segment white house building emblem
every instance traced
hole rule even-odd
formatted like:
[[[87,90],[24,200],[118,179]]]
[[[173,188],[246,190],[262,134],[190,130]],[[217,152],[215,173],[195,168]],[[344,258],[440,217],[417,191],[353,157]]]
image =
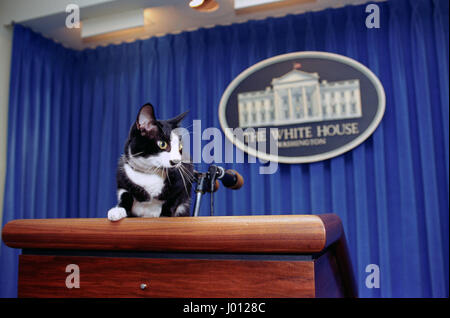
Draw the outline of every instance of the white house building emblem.
[[[294,69],[281,77],[272,79],[272,86],[260,91],[245,92],[238,95],[239,127],[253,127],[271,125],[284,125],[309,122],[362,117],[359,80],[354,79],[332,82],[320,81],[318,73],[309,73],[299,70],[300,64],[294,62]]]
[[[357,61],[341,55],[323,52],[296,52],[273,57],[255,64],[241,73],[229,84],[222,97],[219,108],[219,120],[227,138],[235,144],[238,148],[263,159],[287,163],[302,163],[328,159],[350,150],[359,145],[372,134],[382,119],[385,108],[385,95],[380,81],[369,69]],[[278,146],[276,155],[267,151],[270,141]],[[241,137],[231,134],[231,130],[242,130]],[[257,150],[255,145],[262,143],[263,147]]]

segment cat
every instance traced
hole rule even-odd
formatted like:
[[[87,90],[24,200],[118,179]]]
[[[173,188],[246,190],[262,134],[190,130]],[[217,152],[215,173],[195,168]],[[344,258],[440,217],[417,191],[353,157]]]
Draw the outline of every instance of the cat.
[[[190,216],[191,187],[194,176],[192,163],[187,159],[183,158],[181,137],[176,131],[187,112],[181,114],[169,120],[156,120],[154,107],[148,103],[141,107],[136,120],[131,127],[125,145],[124,154],[120,157],[116,174],[118,205],[108,210],[108,219],[114,222],[126,217]]]

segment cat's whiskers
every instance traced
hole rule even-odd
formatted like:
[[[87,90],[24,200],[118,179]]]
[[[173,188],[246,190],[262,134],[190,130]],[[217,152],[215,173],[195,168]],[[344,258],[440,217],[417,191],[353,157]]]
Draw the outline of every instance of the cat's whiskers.
[[[185,190],[187,195],[189,196],[189,192],[188,194],[186,183],[183,175],[182,170],[177,167],[178,172],[179,172],[183,182]]]
[[[165,167],[161,166],[153,166],[145,173],[153,174],[157,174],[164,177],[167,176],[168,176],[168,174],[165,169]],[[170,180],[169,181],[170,183]]]
[[[193,174],[188,170],[187,169],[187,168],[182,165],[180,165],[180,168],[181,170],[187,178],[191,184],[192,184],[192,183],[195,179]]]
[[[183,138],[184,136],[193,134],[193,132],[188,131],[188,132],[177,136],[181,137],[179,138]]]
[[[189,130],[187,129],[193,127],[193,124],[190,125],[186,127],[181,127],[184,129]]]
[[[149,166],[142,162],[137,158],[131,157],[133,158],[129,158],[135,160],[128,160],[128,163],[132,168],[147,174],[157,174],[162,176],[167,175],[166,170],[165,172],[164,167],[160,166]]]
[[[165,174],[167,177],[169,183],[171,184],[171,180],[170,180],[168,168],[164,168]]]
[[[134,158],[138,156],[144,152],[140,152],[138,153],[133,154],[129,153],[130,156]]]

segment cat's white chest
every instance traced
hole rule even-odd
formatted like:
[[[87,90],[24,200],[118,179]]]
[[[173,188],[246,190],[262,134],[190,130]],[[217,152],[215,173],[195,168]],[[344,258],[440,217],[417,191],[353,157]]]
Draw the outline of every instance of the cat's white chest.
[[[134,201],[132,208],[132,212],[134,216],[141,217],[159,217],[162,211],[162,206],[164,202],[164,201],[157,200],[155,199],[150,200],[152,201],[146,202],[142,202]]]
[[[161,193],[164,187],[164,178],[159,175],[155,174],[150,174],[142,173],[133,169],[127,164],[123,166],[128,177],[132,182],[141,187],[147,191],[151,198],[150,202],[139,202],[135,200],[131,210],[133,215],[140,217],[159,217],[161,213],[164,202],[156,199]]]
[[[151,197],[154,198],[159,196],[163,190],[165,181],[164,178],[157,174],[148,174],[133,170],[127,163],[123,166],[128,177],[132,182],[146,190]]]

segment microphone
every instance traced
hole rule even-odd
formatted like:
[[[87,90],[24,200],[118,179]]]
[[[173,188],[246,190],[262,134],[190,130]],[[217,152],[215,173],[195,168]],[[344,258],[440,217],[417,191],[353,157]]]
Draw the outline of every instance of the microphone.
[[[214,165],[210,165],[208,172],[204,172],[204,173],[194,170],[194,177],[197,184],[195,191],[196,193],[196,200],[194,208],[194,216],[198,216],[200,207],[200,202],[203,194],[207,192],[211,193],[210,198],[210,205],[211,210],[209,214],[214,215],[213,193],[219,189],[219,184],[218,179],[220,179],[225,187],[235,190],[239,189],[243,186],[244,182],[243,177],[239,173],[234,170],[230,169],[226,170],[224,168]]]
[[[242,176],[236,171],[231,169],[225,170],[225,169],[221,167],[217,167],[218,169],[218,174],[217,178],[221,180],[222,184],[226,187],[235,190],[240,189],[243,185],[244,184],[244,180]]]

